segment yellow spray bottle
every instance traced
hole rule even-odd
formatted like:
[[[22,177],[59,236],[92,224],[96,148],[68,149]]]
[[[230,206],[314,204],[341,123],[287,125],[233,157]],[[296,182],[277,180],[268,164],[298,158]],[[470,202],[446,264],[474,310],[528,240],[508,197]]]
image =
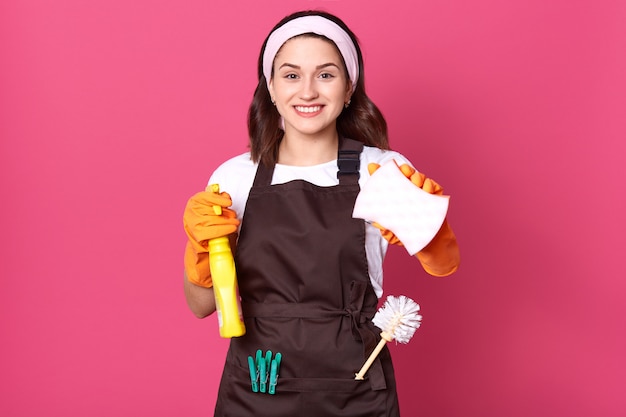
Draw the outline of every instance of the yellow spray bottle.
[[[245,334],[245,326],[241,317],[241,311],[236,274],[235,264],[228,237],[209,239],[209,260],[218,317],[220,337],[229,338],[241,336]],[[214,184],[209,186],[211,192],[219,193],[219,185]],[[221,206],[214,206],[213,208],[216,214],[220,215],[222,210]]]

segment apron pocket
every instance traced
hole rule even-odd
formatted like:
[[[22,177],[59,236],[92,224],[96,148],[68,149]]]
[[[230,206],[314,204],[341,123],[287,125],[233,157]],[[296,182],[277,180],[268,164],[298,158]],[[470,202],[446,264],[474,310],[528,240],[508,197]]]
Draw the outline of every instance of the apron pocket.
[[[364,380],[359,380],[344,378],[284,378],[279,376],[276,387],[276,391],[287,392],[353,392],[360,387],[371,391],[369,380],[366,376]],[[251,382],[249,370],[240,367],[231,363],[227,363],[225,370],[232,379],[232,382],[241,387],[246,386],[251,392]]]
[[[360,380],[337,378],[283,378],[279,376],[274,396],[267,393],[252,393],[249,371],[231,363],[225,368],[228,389],[224,393],[229,398],[221,405],[230,412],[215,415],[269,417],[285,416],[312,417],[350,415],[356,417],[369,417],[388,416],[386,409],[394,393],[387,390],[372,390],[369,379]]]
[[[367,378],[363,380],[328,378],[280,378],[279,376],[277,387],[281,392],[342,392],[347,393],[356,391],[361,386],[365,386],[369,390],[371,390],[369,382]]]

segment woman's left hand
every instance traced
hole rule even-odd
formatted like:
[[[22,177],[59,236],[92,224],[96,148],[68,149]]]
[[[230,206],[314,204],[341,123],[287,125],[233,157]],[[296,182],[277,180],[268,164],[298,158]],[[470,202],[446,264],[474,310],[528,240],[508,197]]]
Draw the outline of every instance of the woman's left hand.
[[[416,171],[414,168],[407,164],[399,165],[400,170],[406,178],[410,180],[414,185],[431,194],[439,195],[443,195],[443,189],[439,184],[422,173]],[[380,230],[382,235],[389,243],[394,245],[403,246],[402,242],[392,232],[375,222],[371,224]],[[368,170],[371,175],[380,168],[380,165],[376,163],[370,163],[368,166]]]

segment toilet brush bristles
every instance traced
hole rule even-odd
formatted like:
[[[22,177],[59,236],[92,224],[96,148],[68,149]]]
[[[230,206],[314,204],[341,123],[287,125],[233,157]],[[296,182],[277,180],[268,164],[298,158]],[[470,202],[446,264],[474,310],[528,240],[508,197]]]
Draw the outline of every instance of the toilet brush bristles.
[[[421,324],[422,317],[419,313],[420,307],[416,302],[405,296],[394,297],[389,295],[384,304],[375,315],[372,322],[382,330],[380,341],[361,369],[356,375],[355,379],[362,380],[364,375],[371,365],[386,343],[395,339],[397,342],[407,344]]]
[[[382,307],[378,311],[372,320],[375,325],[380,328],[386,333],[391,334],[393,339],[400,343],[407,344],[421,324],[422,317],[419,313],[420,307],[415,301],[405,296],[393,297],[395,296],[389,296]]]

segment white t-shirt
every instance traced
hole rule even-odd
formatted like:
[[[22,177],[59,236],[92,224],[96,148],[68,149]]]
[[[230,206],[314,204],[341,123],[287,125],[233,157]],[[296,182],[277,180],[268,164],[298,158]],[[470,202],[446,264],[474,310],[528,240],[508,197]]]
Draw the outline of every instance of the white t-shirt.
[[[237,214],[238,218],[242,221],[249,192],[253,184],[257,168],[257,164],[252,161],[248,152],[228,160],[218,167],[209,180],[209,184],[219,184],[220,190],[226,192],[231,196],[233,203],[231,207]],[[293,180],[303,180],[322,187],[338,185],[337,172],[337,161],[333,160],[322,164],[311,166],[293,166],[276,164],[272,180],[272,185],[286,183]],[[376,293],[379,298],[383,295],[383,273],[382,268],[383,260],[387,250],[387,242],[382,236],[379,230],[366,222],[366,242],[365,247],[368,263],[370,279]],[[404,156],[394,151],[387,151],[372,147],[365,146],[360,156],[360,171],[359,186],[363,186],[370,176],[367,168],[369,163],[376,163],[382,165],[393,159],[400,165],[410,163]]]

